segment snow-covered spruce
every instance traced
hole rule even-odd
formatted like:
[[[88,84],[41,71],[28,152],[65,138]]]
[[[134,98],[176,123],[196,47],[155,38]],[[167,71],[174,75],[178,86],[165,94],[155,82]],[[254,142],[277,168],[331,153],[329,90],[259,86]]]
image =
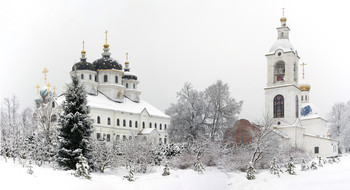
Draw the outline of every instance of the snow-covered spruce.
[[[132,168],[130,166],[129,168],[129,172],[127,176],[124,176],[124,178],[125,178],[129,181],[135,181],[134,174],[134,172]]]
[[[301,171],[306,171],[310,169],[308,165],[307,164],[303,158],[302,160],[301,167]]]
[[[34,168],[32,166],[32,162],[30,159],[28,166],[27,173],[32,175],[34,172],[32,168]]]
[[[296,175],[296,172],[294,171],[295,165],[294,164],[294,160],[293,156],[291,156],[289,161],[286,166],[287,170],[285,171],[291,175]]]
[[[323,167],[323,162],[321,157],[318,157],[318,165],[319,167]]]
[[[76,170],[74,175],[77,177],[85,177],[87,179],[91,179],[91,177],[89,171],[89,166],[87,162],[85,157],[81,154],[80,154],[78,163],[76,163]]]
[[[280,173],[284,173],[283,172],[280,168],[280,167],[276,162],[276,156],[275,158],[274,156],[273,161],[271,161],[271,163],[270,170],[269,170],[271,174],[276,175],[279,177],[280,177]]]
[[[246,172],[246,176],[248,180],[252,180],[255,179],[255,175],[256,171],[252,163],[250,162],[247,168]]]
[[[60,148],[58,152],[57,159],[59,166],[65,169],[71,169],[75,170],[79,155],[82,154],[87,160],[90,164],[91,158],[90,152],[91,148],[91,134],[93,131],[92,120],[89,116],[89,108],[87,105],[87,96],[85,91],[83,87],[79,82],[77,76],[72,76],[72,84],[69,84],[65,96],[65,100],[62,105],[64,113],[60,117],[58,121],[60,126],[59,131],[59,138]]]
[[[170,175],[170,170],[168,166],[168,164],[165,164],[163,171],[163,172],[162,176],[166,176]]]
[[[202,154],[199,152],[197,154],[197,160],[195,164],[194,165],[194,171],[196,171],[201,174],[202,174],[204,170],[205,170],[201,161]]]
[[[315,161],[312,161],[310,168],[310,169],[315,170],[317,169],[317,165]]]

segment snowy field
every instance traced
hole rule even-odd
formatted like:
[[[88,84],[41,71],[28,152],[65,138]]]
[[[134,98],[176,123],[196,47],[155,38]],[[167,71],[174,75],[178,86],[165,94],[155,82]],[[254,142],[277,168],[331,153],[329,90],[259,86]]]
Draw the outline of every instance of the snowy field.
[[[233,189],[260,189],[294,189],[299,190],[306,189],[310,190],[315,189],[319,190],[324,189],[350,189],[350,156],[343,156],[339,164],[327,164],[315,171],[300,172],[300,165],[296,169],[297,175],[293,176],[283,173],[280,178],[270,174],[265,170],[259,171],[255,180],[248,181],[245,177],[245,173],[240,172],[234,173],[224,173],[213,167],[207,168],[205,172],[200,175],[192,170],[170,170],[172,175],[164,177],[161,175],[162,171],[161,167],[154,168],[152,172],[145,174],[136,174],[136,181],[132,182],[124,180],[122,176],[127,174],[126,170],[114,172],[107,170],[105,174],[97,173],[93,173],[91,180],[77,178],[71,175],[72,171],[66,171],[54,170],[48,167],[41,167],[33,166],[34,174],[32,175],[26,173],[27,168],[24,168],[18,164],[14,164],[10,159],[6,164],[3,159],[0,162],[0,189],[34,189],[38,190],[67,189],[96,189],[101,190],[124,189],[132,190],[135,189],[149,189],[156,190],[160,189],[175,190],[193,190],[198,189],[202,190],[206,189],[210,190]]]

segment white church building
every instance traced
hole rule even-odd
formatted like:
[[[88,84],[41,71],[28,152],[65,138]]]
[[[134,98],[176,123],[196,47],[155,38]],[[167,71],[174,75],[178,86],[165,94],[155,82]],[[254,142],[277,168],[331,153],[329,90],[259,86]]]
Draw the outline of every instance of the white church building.
[[[90,108],[90,116],[94,121],[93,125],[94,129],[94,137],[98,139],[104,139],[107,141],[123,141],[132,139],[139,136],[155,142],[155,143],[168,144],[168,133],[170,121],[170,117],[161,111],[140,98],[141,92],[138,88],[139,81],[137,75],[131,72],[128,59],[128,53],[126,56],[126,60],[124,68],[117,60],[111,58],[110,48],[107,42],[107,31],[106,34],[106,42],[103,46],[102,58],[97,59],[92,63],[87,62],[86,53],[84,49],[81,52],[81,57],[79,62],[74,64],[70,73],[72,75],[77,75],[85,88],[87,95],[87,103]],[[55,101],[59,106],[64,100],[64,95],[60,95]]]
[[[330,138],[326,119],[319,115],[316,107],[310,103],[310,92],[311,86],[304,81],[299,85],[298,79],[299,77],[299,57],[298,53],[289,40],[289,34],[290,30],[286,23],[287,19],[283,16],[280,20],[281,26],[277,28],[277,39],[270,48],[269,52],[265,55],[267,59],[267,86],[264,88],[265,92],[265,110],[269,117],[273,118],[273,126],[279,133],[283,133],[285,138],[283,144],[289,146],[302,148],[309,152],[311,155],[325,157],[336,156],[338,153],[338,142]],[[304,78],[304,62],[303,65],[303,80]]]

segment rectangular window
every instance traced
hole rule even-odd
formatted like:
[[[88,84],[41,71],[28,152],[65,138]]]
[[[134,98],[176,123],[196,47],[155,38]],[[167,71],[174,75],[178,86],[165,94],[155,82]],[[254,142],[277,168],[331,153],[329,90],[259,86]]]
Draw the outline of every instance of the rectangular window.
[[[99,140],[101,138],[101,134],[99,133],[98,132],[96,138]]]
[[[167,140],[168,139],[164,138],[164,144],[167,144]]]
[[[120,139],[120,135],[116,135],[116,140],[119,141]]]
[[[110,142],[110,134],[107,134],[107,142]]]
[[[125,135],[123,135],[123,141],[126,141],[127,139]]]
[[[159,144],[162,144],[162,138],[159,138]]]
[[[316,155],[317,154],[319,153],[319,147],[314,147],[314,151]]]
[[[129,136],[129,140],[132,140],[132,136]]]

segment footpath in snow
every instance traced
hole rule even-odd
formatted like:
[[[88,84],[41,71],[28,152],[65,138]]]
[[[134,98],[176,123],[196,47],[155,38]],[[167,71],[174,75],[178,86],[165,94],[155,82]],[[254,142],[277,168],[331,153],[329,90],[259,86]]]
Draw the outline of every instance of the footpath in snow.
[[[183,170],[170,170],[171,176],[161,176],[163,167],[155,167],[152,172],[144,174],[135,174],[136,181],[132,182],[124,180],[122,176],[127,174],[127,170],[119,170],[115,172],[108,170],[104,174],[100,173],[92,173],[92,180],[77,178],[71,175],[72,171],[68,171],[54,170],[49,167],[43,167],[33,166],[34,175],[26,174],[27,169],[18,164],[14,164],[10,158],[7,163],[0,159],[0,190],[14,189],[59,190],[65,189],[104,190],[122,189],[135,190],[149,189],[156,190],[160,189],[173,190],[219,190],[232,189],[245,190],[264,189],[271,190],[276,189],[280,190],[289,189],[303,190],[304,189],[310,190],[333,189],[348,190],[350,186],[350,156],[343,156],[340,163],[326,164],[323,167],[313,171],[301,172],[299,164],[296,169],[297,175],[293,176],[285,173],[278,177],[271,174],[266,170],[260,170],[256,175],[256,180],[247,180],[244,172],[236,172],[224,173],[213,167],[207,167],[203,174],[199,174],[191,169]]]

